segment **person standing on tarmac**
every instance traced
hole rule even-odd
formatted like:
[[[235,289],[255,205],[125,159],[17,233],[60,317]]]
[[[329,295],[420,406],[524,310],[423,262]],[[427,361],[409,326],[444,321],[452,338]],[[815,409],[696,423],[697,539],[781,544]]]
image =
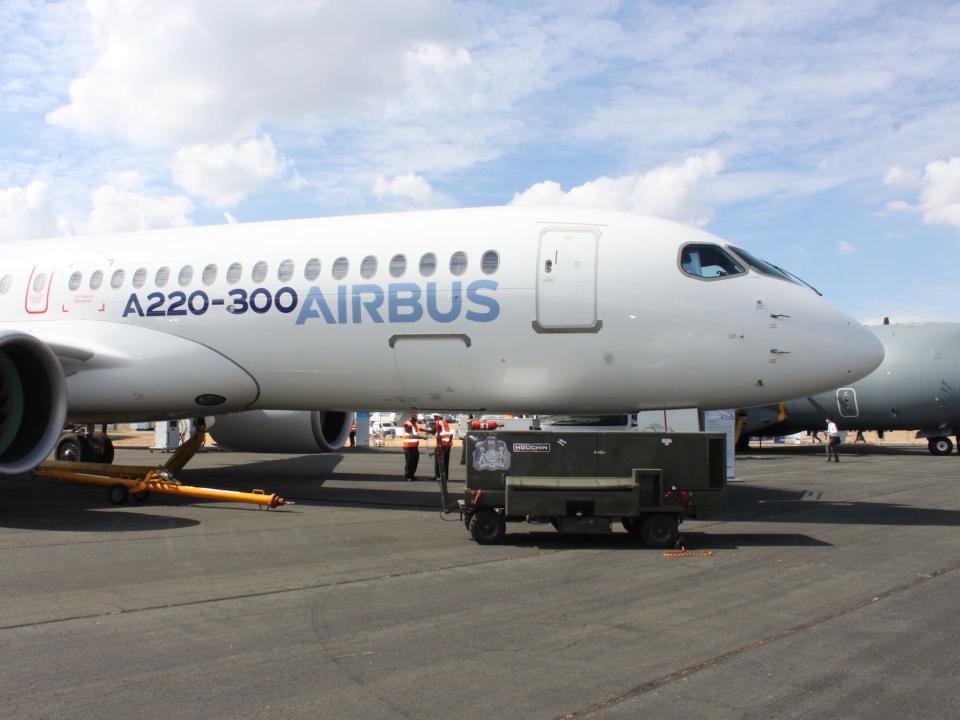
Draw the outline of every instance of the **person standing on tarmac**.
[[[403,434],[402,443],[405,456],[405,481],[410,482],[416,480],[416,473],[419,462],[419,429],[416,419],[416,415],[411,415],[407,421],[403,424]]]
[[[840,443],[840,434],[836,424],[831,418],[827,417],[826,420],[827,425],[826,432],[828,442],[826,447],[827,459],[828,463],[831,459],[831,455],[835,462],[839,462],[838,450]]]
[[[453,434],[449,424],[440,414],[435,415],[436,450],[435,461],[436,475],[437,479],[449,480],[449,461],[453,443]]]
[[[354,418],[349,435],[349,447],[353,449],[356,445],[356,420],[354,416]]]

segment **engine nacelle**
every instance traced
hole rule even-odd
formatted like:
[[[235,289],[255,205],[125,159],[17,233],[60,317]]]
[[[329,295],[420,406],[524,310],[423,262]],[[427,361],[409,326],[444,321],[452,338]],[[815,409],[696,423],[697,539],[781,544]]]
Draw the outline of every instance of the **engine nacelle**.
[[[210,434],[222,448],[239,451],[266,453],[316,453],[329,452],[341,448],[346,442],[356,413],[333,411],[301,411],[253,410],[215,416],[207,420]]]
[[[58,441],[67,413],[67,398],[65,378],[61,364],[49,347],[30,335],[18,332],[0,331],[0,476],[11,476],[28,472],[45,460]]]

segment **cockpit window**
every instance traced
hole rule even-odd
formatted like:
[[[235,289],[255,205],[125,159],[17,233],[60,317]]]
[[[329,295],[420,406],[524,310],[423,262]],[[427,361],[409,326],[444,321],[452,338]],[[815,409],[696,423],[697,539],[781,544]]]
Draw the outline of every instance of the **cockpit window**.
[[[744,274],[747,270],[735,258],[718,245],[708,244],[688,244],[681,249],[680,266],[684,273],[696,277],[709,279]]]
[[[742,249],[734,246],[727,246],[741,258],[752,268],[761,274],[779,278],[791,282],[796,282],[795,279],[776,266],[772,264],[762,260]]]

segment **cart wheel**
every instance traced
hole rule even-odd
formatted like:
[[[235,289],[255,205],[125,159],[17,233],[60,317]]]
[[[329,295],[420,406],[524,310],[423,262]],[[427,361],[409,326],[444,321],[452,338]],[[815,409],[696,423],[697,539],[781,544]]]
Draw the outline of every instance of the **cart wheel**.
[[[670,548],[674,546],[679,536],[677,519],[676,515],[668,513],[655,513],[647,516],[640,525],[640,536],[643,543],[649,547],[658,548]]]
[[[150,491],[146,490],[130,493],[136,502],[147,502],[151,495]]]
[[[110,486],[108,493],[109,497],[111,503],[119,505],[127,503],[130,495],[129,491],[126,486],[118,483]]]
[[[505,532],[505,520],[500,514],[490,509],[483,509],[473,512],[468,522],[468,529],[472,537],[477,543],[482,545],[499,543],[503,539]]]
[[[632,535],[637,535],[640,531],[642,517],[625,517],[621,519],[622,525],[627,532]]]

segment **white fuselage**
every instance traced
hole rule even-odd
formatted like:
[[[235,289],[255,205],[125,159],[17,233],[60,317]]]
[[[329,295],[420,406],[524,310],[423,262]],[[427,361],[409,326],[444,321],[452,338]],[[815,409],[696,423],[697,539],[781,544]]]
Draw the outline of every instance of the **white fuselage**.
[[[0,330],[27,331],[51,346],[66,370],[69,416],[76,420],[116,421],[221,413],[253,408],[288,409],[419,408],[460,410],[509,409],[534,412],[619,411],[665,407],[743,407],[813,393],[858,379],[879,365],[883,352],[873,335],[808,287],[750,271],[734,277],[695,278],[681,271],[677,253],[685,243],[724,243],[708,233],[675,223],[619,213],[563,208],[488,208],[201,227],[8,244],[3,249],[0,282],[9,275],[7,291],[0,293]],[[421,257],[435,254],[435,272],[421,272]],[[349,261],[344,276],[334,277],[337,258]],[[168,282],[158,286],[157,273],[168,268]],[[266,276],[252,275],[258,263],[266,263]],[[406,268],[399,273],[395,256],[405,256]]]

